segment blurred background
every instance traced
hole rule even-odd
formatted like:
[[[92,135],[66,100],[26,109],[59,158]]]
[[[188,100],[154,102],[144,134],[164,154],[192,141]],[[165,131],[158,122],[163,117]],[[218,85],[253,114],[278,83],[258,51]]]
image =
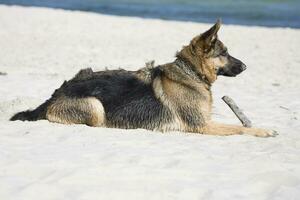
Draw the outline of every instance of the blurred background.
[[[71,10],[78,10],[123,16],[134,16],[146,18],[156,18],[168,20],[192,21],[197,22],[212,23],[216,21],[216,18],[221,18],[225,24],[251,25],[260,26],[285,27],[300,28],[300,0],[0,0],[0,4],[11,5],[34,6],[56,8]]]

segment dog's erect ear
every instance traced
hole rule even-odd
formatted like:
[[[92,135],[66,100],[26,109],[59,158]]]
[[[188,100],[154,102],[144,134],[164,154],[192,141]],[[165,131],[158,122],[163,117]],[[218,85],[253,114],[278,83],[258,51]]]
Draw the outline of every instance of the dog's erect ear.
[[[215,42],[217,38],[217,34],[221,26],[221,21],[222,20],[218,19],[214,26],[213,26],[208,30],[202,34],[201,33],[201,38],[203,42],[204,42],[206,47],[211,47],[211,45]]]

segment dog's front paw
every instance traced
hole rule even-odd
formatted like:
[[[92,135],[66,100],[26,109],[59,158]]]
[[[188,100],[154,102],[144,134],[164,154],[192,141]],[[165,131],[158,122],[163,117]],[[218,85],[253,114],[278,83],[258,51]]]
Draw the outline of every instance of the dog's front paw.
[[[251,135],[258,137],[274,137],[278,135],[278,133],[274,130],[259,129],[257,128],[250,128],[246,130],[245,133]]]
[[[260,133],[257,135],[254,136],[263,137],[276,137],[278,135],[277,131],[273,130],[264,130],[262,129],[261,133]]]

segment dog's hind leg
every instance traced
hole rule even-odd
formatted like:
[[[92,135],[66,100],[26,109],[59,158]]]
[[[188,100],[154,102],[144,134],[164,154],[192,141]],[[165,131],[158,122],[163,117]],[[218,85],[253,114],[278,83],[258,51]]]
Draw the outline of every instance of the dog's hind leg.
[[[54,122],[66,124],[86,124],[90,126],[105,126],[105,114],[104,109],[102,103],[98,99],[93,97],[83,98],[76,98],[60,97],[52,102],[47,108],[46,117],[49,121]]]
[[[211,122],[200,128],[199,131],[199,132],[203,134],[214,135],[226,136],[229,135],[246,134],[255,136],[260,137],[272,137],[277,135],[276,131],[270,130],[261,129],[257,128],[249,128],[241,126],[235,125],[228,125],[219,123]]]

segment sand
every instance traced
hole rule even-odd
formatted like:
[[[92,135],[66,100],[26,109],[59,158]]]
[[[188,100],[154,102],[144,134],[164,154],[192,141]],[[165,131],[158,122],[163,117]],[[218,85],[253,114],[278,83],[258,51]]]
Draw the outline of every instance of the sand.
[[[28,122],[9,122],[9,117],[16,112],[37,106],[50,96],[54,90],[62,84],[63,80],[71,78],[81,68],[91,67],[95,70],[122,68],[133,70],[143,66],[145,62],[154,59],[158,65],[173,61],[175,52],[189,42],[191,38],[207,29],[211,24],[168,21],[103,15],[91,13],[40,8],[0,6],[0,72],[7,72],[0,77],[0,199],[126,199],[298,199],[300,195],[300,53],[300,30],[285,28],[271,28],[224,25],[219,33],[219,37],[227,46],[231,54],[247,64],[248,69],[240,75],[234,78],[220,77],[213,87],[214,105],[213,118],[220,122],[238,124],[238,120],[221,99],[224,94],[233,98],[251,120],[254,126],[277,130],[279,134],[276,138],[259,138],[245,135],[222,137],[173,132],[165,134],[140,129],[130,130],[94,128],[83,125],[61,125],[46,121]]]

